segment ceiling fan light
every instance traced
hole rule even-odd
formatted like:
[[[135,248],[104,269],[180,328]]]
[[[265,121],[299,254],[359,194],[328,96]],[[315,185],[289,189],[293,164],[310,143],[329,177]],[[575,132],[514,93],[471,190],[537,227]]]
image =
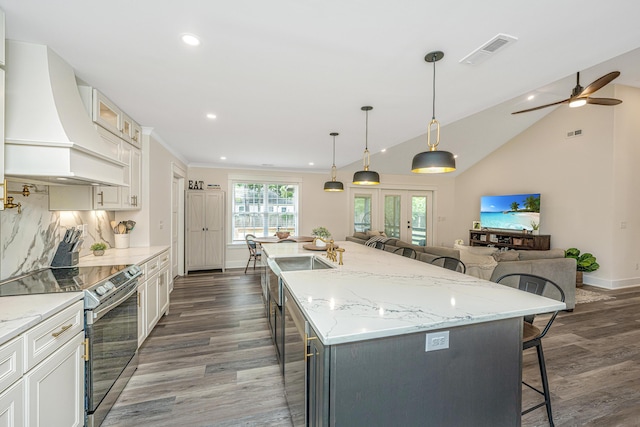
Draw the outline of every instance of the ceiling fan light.
[[[586,105],[587,103],[587,99],[585,98],[578,98],[571,101],[570,100],[569,107],[574,108],[580,107]]]
[[[363,170],[361,171],[357,171],[354,175],[353,180],[353,184],[360,185],[376,185],[380,184],[380,177],[378,173],[374,171]]]
[[[412,164],[412,172],[417,173],[446,173],[455,171],[456,167],[454,155],[452,153],[445,151],[437,151],[433,150],[416,154],[413,159]]]

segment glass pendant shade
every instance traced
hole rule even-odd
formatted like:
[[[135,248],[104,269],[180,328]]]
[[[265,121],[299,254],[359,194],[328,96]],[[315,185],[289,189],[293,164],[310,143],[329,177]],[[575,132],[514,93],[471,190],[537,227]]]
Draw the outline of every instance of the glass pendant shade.
[[[451,172],[456,170],[455,158],[452,153],[445,151],[438,151],[437,148],[440,138],[440,124],[435,118],[435,63],[444,57],[444,53],[439,51],[429,53],[425,57],[425,61],[430,62],[434,64],[433,79],[433,112],[432,119],[428,127],[427,139],[428,151],[419,153],[413,158],[411,171],[415,173],[444,173]],[[431,143],[431,138],[432,128],[435,124],[435,142]]]
[[[338,133],[334,132],[329,135],[333,137],[333,162],[331,172],[331,180],[324,183],[324,191],[331,192],[340,192],[344,191],[344,187],[343,183],[337,180],[337,170],[335,164],[335,137],[339,135]]]
[[[370,154],[368,148],[368,112],[374,108],[370,106],[362,106],[361,110],[365,111],[366,115],[365,130],[365,147],[363,163],[363,170],[356,172],[353,177],[353,184],[360,185],[378,185],[380,182],[380,177],[378,173],[374,171],[369,171],[370,163]]]

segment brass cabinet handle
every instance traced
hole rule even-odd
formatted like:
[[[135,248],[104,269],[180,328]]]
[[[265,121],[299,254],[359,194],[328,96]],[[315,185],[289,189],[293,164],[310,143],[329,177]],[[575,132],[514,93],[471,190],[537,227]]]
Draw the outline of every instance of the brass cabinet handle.
[[[140,304],[140,293],[138,290],[137,297],[137,305],[138,307],[142,306]]]
[[[308,334],[305,333],[304,341],[305,353],[305,362],[309,356],[310,357],[317,355],[316,354],[318,353],[307,353],[308,346],[308,342],[312,340],[316,340],[318,338],[316,337],[309,337]]]
[[[85,361],[89,361],[89,339],[87,338],[85,338],[84,343],[84,355],[83,357]]]
[[[100,196],[100,200],[99,204],[102,206],[104,206],[104,191],[102,191],[97,194]]]
[[[74,325],[72,324],[68,324],[70,325],[62,326],[60,331],[56,332],[53,332],[51,335],[55,338],[56,338],[69,329]]]

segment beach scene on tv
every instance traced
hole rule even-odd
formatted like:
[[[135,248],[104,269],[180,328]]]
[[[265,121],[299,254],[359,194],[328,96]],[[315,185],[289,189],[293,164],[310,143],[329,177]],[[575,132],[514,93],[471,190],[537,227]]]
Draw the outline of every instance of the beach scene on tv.
[[[481,196],[481,209],[480,222],[482,228],[517,230],[526,230],[531,231],[538,230],[540,222],[540,193],[536,194],[526,194],[487,196]]]

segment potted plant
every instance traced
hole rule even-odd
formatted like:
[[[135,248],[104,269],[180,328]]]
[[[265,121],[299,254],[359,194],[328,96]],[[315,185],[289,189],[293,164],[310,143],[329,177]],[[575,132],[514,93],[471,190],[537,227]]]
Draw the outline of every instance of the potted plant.
[[[104,253],[107,247],[105,243],[101,242],[97,242],[93,244],[92,244],[90,248],[91,251],[93,251],[94,256],[102,256]]]
[[[565,251],[565,258],[574,258],[577,264],[576,281],[576,287],[582,287],[583,283],[583,273],[596,271],[599,267],[599,265],[596,261],[596,257],[590,253],[586,253],[582,254],[580,250],[576,248],[570,248]]]
[[[326,240],[330,238],[332,234],[324,227],[320,226],[318,227],[313,229],[312,231],[312,235]],[[316,246],[322,247],[327,245],[326,244],[326,243],[319,239],[317,239],[316,241],[315,239]]]
[[[539,224],[534,221],[530,221],[532,222],[530,223],[532,228],[532,234],[537,235],[539,234]]]

